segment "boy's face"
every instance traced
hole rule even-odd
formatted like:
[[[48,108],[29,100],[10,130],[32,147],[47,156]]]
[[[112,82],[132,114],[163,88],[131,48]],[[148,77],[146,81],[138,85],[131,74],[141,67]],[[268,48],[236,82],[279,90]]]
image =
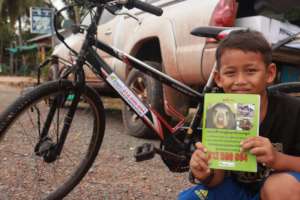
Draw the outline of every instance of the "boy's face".
[[[273,82],[276,75],[276,68],[275,64],[270,64],[267,68],[263,61],[263,57],[260,53],[252,52],[245,52],[238,49],[226,49],[222,55],[220,61],[220,67],[219,71],[215,75],[215,80],[218,86],[222,88],[225,93],[236,93],[259,94],[262,96],[266,94],[266,87]]]

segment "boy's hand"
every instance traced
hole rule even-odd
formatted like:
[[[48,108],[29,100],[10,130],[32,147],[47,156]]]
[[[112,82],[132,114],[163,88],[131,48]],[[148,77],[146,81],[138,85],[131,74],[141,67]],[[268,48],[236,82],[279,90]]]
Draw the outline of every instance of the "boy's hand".
[[[251,137],[241,142],[242,151],[244,151],[249,150],[250,152],[251,153],[256,156],[258,162],[265,166],[272,167],[275,162],[277,153],[278,153],[274,148],[272,144],[269,139],[264,137],[258,136],[254,137]]]
[[[206,154],[207,151],[203,144],[199,142],[198,142],[195,144],[196,148],[195,152],[193,153],[190,161],[190,167],[193,174],[196,178],[200,180],[204,180],[206,178],[210,175],[210,170],[208,166],[208,158]]]

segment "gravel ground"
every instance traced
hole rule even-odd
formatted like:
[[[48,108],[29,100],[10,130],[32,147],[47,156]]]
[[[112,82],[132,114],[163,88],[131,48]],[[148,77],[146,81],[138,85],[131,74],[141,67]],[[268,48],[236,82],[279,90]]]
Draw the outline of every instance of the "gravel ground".
[[[127,199],[131,200],[148,199],[157,200],[172,199],[176,199],[177,194],[183,189],[190,186],[187,179],[187,173],[173,173],[169,171],[158,156],[151,160],[138,163],[134,161],[133,154],[135,147],[146,142],[153,142],[158,146],[160,142],[153,140],[147,140],[135,138],[127,135],[123,132],[123,128],[119,101],[114,99],[105,99],[106,115],[107,122],[106,127],[106,132],[103,143],[96,161],[90,171],[76,188],[64,199],[96,199],[110,199]],[[19,89],[11,87],[4,87],[0,85],[0,112],[18,95]],[[0,194],[0,200],[8,198]]]
[[[159,156],[157,156],[151,160],[138,163],[134,161],[133,154],[134,148],[138,145],[148,141],[131,137],[124,134],[121,122],[121,113],[117,110],[107,110],[107,114],[108,118],[107,127],[110,131],[105,136],[103,146],[101,149],[96,162],[90,174],[94,179],[95,183],[89,185],[94,196],[90,199],[162,199],[175,199],[179,191],[189,186],[186,173],[181,174],[171,173],[164,165]],[[149,141],[156,143],[158,146],[158,141]]]

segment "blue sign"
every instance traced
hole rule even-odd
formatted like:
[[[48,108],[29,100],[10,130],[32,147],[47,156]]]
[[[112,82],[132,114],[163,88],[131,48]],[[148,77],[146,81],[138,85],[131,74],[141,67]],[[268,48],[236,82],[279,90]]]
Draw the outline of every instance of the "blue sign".
[[[30,9],[31,27],[31,33],[46,34],[51,33],[52,31],[52,24],[53,14],[53,10],[49,8],[43,8],[33,7]]]

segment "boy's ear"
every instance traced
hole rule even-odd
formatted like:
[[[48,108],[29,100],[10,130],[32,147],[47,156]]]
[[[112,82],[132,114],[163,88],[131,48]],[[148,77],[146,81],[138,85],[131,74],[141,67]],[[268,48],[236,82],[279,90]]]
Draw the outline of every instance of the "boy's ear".
[[[267,82],[268,84],[272,84],[276,77],[277,72],[277,68],[275,63],[271,63],[267,68]]]
[[[222,88],[222,84],[220,74],[218,70],[217,69],[214,73],[214,80],[218,87],[221,88]]]

